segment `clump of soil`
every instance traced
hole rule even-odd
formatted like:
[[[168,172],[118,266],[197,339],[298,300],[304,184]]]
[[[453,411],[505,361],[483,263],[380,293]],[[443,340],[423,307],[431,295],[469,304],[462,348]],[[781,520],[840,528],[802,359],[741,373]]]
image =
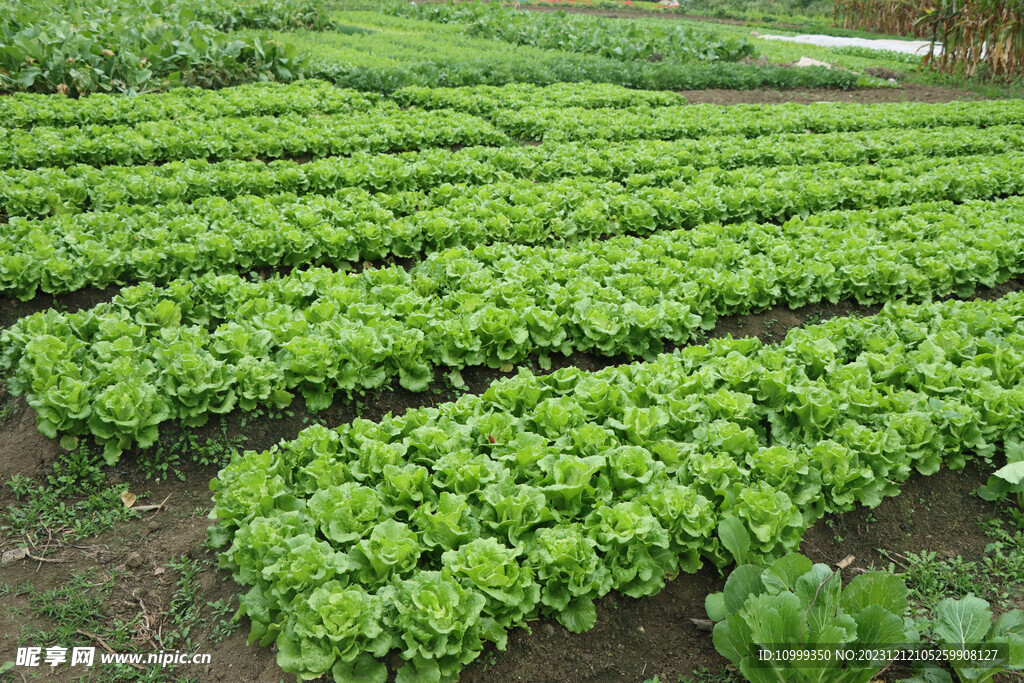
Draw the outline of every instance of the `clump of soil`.
[[[868,67],[863,71],[868,75],[888,80],[890,79],[895,80],[900,80],[902,74],[892,70],[881,67]]]

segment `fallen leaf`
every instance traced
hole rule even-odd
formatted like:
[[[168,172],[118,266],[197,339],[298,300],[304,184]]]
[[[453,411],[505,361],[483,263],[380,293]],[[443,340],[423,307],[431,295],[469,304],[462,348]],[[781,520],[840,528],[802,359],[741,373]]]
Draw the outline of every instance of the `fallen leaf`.
[[[125,491],[120,494],[121,500],[126,508],[131,508],[134,504],[136,500],[136,495],[129,491]]]

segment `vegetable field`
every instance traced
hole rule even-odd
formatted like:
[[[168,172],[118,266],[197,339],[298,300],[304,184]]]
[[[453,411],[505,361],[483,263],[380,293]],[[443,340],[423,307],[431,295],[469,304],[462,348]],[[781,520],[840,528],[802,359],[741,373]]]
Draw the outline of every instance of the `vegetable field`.
[[[1024,569],[1024,445],[1024,101],[697,105],[682,83],[772,85],[879,85],[850,71],[805,71],[745,63],[756,47],[731,33],[476,5],[389,5],[386,13],[326,12],[317,4],[290,2],[98,9],[122,22],[102,30],[127,32],[138,17],[185,24],[219,44],[235,32],[257,46],[257,31],[284,30],[311,59],[297,72],[216,90],[138,87],[104,75],[69,98],[60,76],[20,62],[0,82],[46,80],[0,98],[0,445],[6,512],[0,514],[0,675],[94,681],[347,681],[680,680],[698,665],[726,666],[696,681],[1001,681],[952,664],[927,675],[886,658],[824,677],[751,665],[751,643],[863,646],[905,641],[943,649],[990,640],[1009,653],[991,672],[1024,667],[1024,615],[1017,611]],[[1006,585],[989,593],[968,580],[913,579],[916,556],[871,554],[892,540],[904,554],[929,550],[916,531],[931,486],[955,490],[935,542],[967,553],[975,509],[998,518],[997,542],[979,544],[971,566]],[[25,650],[79,645],[105,652],[213,652],[210,667],[134,665],[79,675],[70,667],[33,670]],[[644,644],[626,613],[674,603],[689,611],[668,626],[668,652]],[[543,657],[581,660],[570,669],[524,665],[555,632],[575,643],[598,631],[605,650]],[[898,535],[876,542],[859,524],[903,504]],[[479,71],[473,47],[523,56],[522,70]],[[4,30],[30,41],[34,9],[19,4]],[[968,611],[977,618],[975,639],[955,639]],[[453,50],[423,67],[436,39]],[[853,531],[855,551],[823,527]],[[396,61],[379,65],[371,57],[392,44]],[[99,41],[100,23],[73,27]]]

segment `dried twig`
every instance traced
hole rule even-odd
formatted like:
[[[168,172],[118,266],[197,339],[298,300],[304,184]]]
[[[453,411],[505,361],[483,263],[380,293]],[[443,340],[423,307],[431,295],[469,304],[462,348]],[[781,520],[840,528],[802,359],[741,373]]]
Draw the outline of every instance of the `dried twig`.
[[[40,563],[46,562],[47,563],[66,563],[70,561],[66,560],[63,560],[47,558],[33,555],[32,553],[26,552],[26,557],[27,557]],[[37,569],[38,572],[38,566]]]
[[[129,508],[137,512],[156,511],[149,519],[150,520],[154,519],[157,513],[163,509],[164,509],[166,501],[168,500],[171,494],[169,493],[159,505],[142,505]]]

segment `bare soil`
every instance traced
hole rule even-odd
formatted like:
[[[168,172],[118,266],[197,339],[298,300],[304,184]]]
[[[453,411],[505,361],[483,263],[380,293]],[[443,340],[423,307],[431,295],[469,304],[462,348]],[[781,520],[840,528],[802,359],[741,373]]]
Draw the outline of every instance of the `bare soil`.
[[[774,104],[790,102],[808,104],[820,102],[848,102],[862,104],[893,103],[900,102],[941,103],[956,101],[986,99],[982,95],[970,91],[904,82],[899,88],[866,88],[847,91],[827,88],[806,88],[781,91],[768,89],[746,90],[733,90],[713,89],[689,91],[680,91],[686,98],[688,104],[705,104],[726,105],[760,103]]]

